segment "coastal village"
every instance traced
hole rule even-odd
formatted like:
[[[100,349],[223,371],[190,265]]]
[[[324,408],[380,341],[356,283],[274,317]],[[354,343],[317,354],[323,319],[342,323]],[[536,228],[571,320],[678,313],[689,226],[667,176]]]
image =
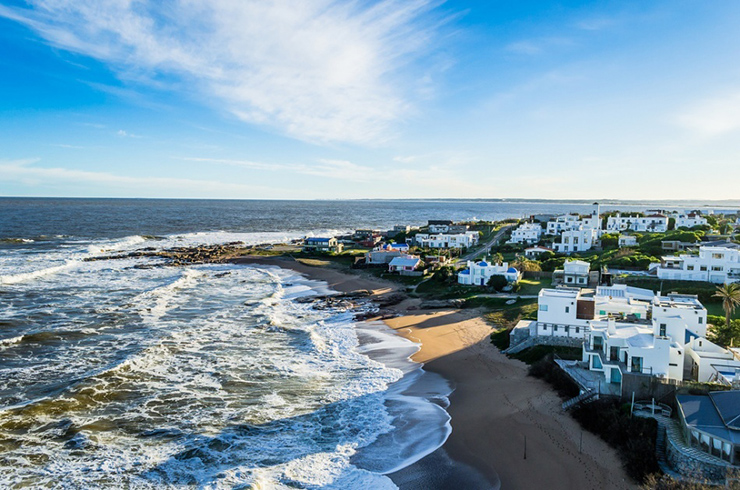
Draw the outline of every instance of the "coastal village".
[[[309,237],[303,242],[300,256],[339,260],[352,269],[402,283],[410,294],[427,298],[426,307],[444,306],[481,307],[488,311],[486,317],[497,329],[491,341],[508,356],[531,364],[530,374],[547,379],[563,395],[562,410],[572,413],[583,426],[589,418],[596,420],[604,406],[621,406],[621,416],[654,425],[648,455],[664,474],[677,481],[740,486],[740,321],[731,318],[740,301],[740,215],[698,210],[675,211],[653,210],[642,213],[603,212],[596,202],[588,214],[540,215],[497,222],[431,220],[423,226],[398,225],[389,230],[359,229],[347,236]],[[587,427],[608,441],[615,438],[601,433],[614,427]],[[627,437],[614,445],[637,444]]]

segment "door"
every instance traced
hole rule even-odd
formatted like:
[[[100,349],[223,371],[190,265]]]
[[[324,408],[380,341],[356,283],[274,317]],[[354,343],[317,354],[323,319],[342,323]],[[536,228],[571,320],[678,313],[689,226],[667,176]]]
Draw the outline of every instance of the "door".
[[[622,375],[621,376],[621,371],[618,369],[611,369],[610,382],[618,384],[621,383]]]

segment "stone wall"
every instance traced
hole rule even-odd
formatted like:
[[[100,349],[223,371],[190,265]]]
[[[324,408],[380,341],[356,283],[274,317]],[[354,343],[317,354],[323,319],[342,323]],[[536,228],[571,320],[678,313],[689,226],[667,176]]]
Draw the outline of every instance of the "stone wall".
[[[683,476],[700,481],[708,481],[714,483],[724,483],[726,477],[728,473],[728,466],[720,463],[715,463],[694,457],[690,453],[698,450],[693,448],[689,449],[681,446],[681,442],[675,440],[676,432],[673,435],[666,438],[666,457],[671,467],[676,471]]]
[[[584,339],[579,337],[549,336],[535,336],[534,339],[534,343],[539,345],[562,346],[571,347],[575,347],[579,348],[583,345]]]

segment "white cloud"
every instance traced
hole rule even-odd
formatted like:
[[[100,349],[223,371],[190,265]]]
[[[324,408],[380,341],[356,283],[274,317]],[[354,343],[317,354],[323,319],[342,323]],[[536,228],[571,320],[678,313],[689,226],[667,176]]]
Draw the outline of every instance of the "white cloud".
[[[160,177],[135,177],[119,175],[103,172],[97,172],[57,167],[42,167],[32,165],[40,161],[39,159],[23,159],[25,160],[0,161],[0,182],[8,183],[15,182],[37,186],[58,186],[67,188],[79,184],[95,184],[108,192],[112,189],[123,192],[132,197],[138,196],[159,195],[165,189],[170,197],[250,197],[256,194],[266,196],[275,195],[275,189],[206,180]]]
[[[111,0],[104,2],[89,0],[31,0],[29,9],[0,6],[0,16],[22,22],[36,31],[54,46],[96,58],[112,65],[122,76],[158,84],[175,77],[181,87],[193,88],[239,118],[249,122],[273,127],[296,138],[318,142],[335,141],[369,143],[383,138],[390,123],[402,117],[409,109],[409,100],[400,83],[401,70],[428,43],[432,29],[429,19],[434,0],[384,0],[370,3],[351,1],[313,0],[286,2],[215,0],[179,0],[169,3],[160,3],[153,0]]]
[[[116,132],[117,137],[118,136],[124,138],[128,137],[129,138],[141,138],[142,136],[132,133],[128,132],[124,130],[121,129]]]
[[[182,159],[187,161],[212,163],[236,166],[250,169],[277,172],[285,172],[294,173],[352,181],[363,182],[368,180],[373,169],[355,164],[349,161],[342,160],[320,159],[311,165],[305,164],[271,164],[246,160],[223,159],[188,157]]]
[[[696,104],[678,116],[677,120],[678,124],[699,134],[699,135],[709,137],[716,136],[740,129],[740,93],[734,93],[723,96],[704,100]]]

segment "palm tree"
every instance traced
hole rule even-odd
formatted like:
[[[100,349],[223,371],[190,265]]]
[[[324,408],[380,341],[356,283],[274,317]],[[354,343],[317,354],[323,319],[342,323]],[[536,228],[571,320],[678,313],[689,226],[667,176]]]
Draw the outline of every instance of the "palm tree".
[[[728,331],[730,327],[731,317],[735,310],[740,304],[740,286],[736,283],[725,284],[717,287],[716,291],[713,295],[713,297],[717,297],[722,299],[722,306],[725,312],[726,324]]]

